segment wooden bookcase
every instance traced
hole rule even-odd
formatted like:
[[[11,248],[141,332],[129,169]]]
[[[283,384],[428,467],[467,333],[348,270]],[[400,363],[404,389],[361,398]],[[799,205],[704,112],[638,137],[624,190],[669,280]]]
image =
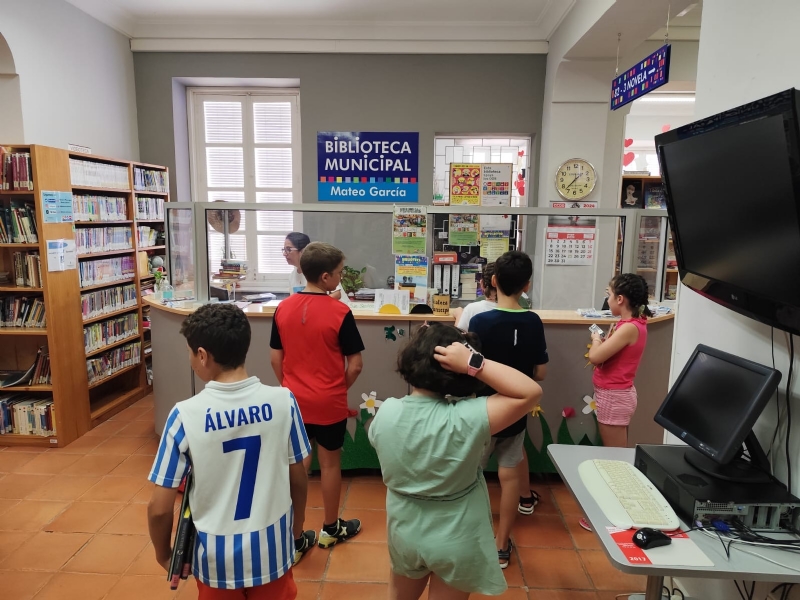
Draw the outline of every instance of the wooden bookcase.
[[[49,347],[52,385],[0,388],[0,394],[15,391],[30,392],[33,397],[52,397],[55,409],[56,436],[50,437],[6,434],[0,435],[0,445],[19,445],[63,447],[150,392],[146,379],[144,351],[139,363],[126,367],[90,384],[86,360],[131,343],[143,343],[145,334],[142,321],[141,278],[150,275],[139,273],[137,259],[136,196],[158,196],[168,202],[170,195],[134,189],[134,168],[142,167],[167,173],[166,168],[71,152],[33,144],[29,146],[5,146],[17,151],[30,152],[34,190],[21,192],[0,191],[0,207],[8,207],[12,200],[34,201],[39,242],[35,244],[0,244],[0,271],[12,271],[13,252],[26,249],[40,252],[42,287],[38,289],[17,287],[12,279],[11,284],[0,284],[0,297],[11,294],[42,297],[45,305],[46,329],[0,328],[0,365],[0,369],[25,369],[30,366],[40,346]],[[78,269],[48,272],[46,240],[73,239],[80,230],[106,226],[131,228],[131,245],[129,249],[78,254]],[[126,219],[45,223],[41,193],[46,190],[118,198],[124,202],[127,214]],[[90,291],[118,287],[127,284],[135,285],[135,305],[84,320],[81,307],[81,295]],[[127,170],[128,189],[109,188],[72,184],[70,159],[120,167]],[[127,315],[136,314],[137,334],[90,352],[85,351],[84,326]],[[94,259],[130,256],[134,270],[130,278],[80,287],[80,264]]]

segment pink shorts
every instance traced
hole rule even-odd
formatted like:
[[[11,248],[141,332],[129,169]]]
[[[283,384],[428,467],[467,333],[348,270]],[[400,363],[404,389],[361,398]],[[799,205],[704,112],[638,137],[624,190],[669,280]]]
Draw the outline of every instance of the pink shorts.
[[[627,389],[613,390],[602,388],[595,386],[595,393],[594,397],[596,404],[596,409],[598,422],[606,425],[619,426],[628,426],[637,406],[637,394],[634,385]]]

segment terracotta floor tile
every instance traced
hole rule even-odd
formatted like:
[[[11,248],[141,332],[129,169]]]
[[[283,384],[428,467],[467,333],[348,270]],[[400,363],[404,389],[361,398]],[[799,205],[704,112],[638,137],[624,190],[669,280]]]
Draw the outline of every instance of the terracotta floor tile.
[[[132,405],[109,419],[111,421],[124,421],[129,423],[137,419],[141,415],[153,409],[148,407]]]
[[[308,485],[307,504],[306,503],[307,508],[323,508],[323,501],[321,489],[321,483],[318,481],[309,481]],[[341,487],[341,490],[339,498],[339,507],[343,506],[348,486],[344,482]]]
[[[10,474],[4,477],[0,482],[0,498],[13,499],[20,499],[24,498],[35,491],[46,486],[53,478],[51,475],[32,475]]]
[[[152,408],[154,405],[154,395],[151,393],[143,398],[136,402],[133,406],[138,407],[147,407]]]
[[[326,581],[367,582],[388,582],[389,570],[389,556],[386,544],[366,543],[345,543],[334,547],[331,553],[330,565],[326,574]]]
[[[524,589],[518,588],[509,588],[506,592],[498,596],[487,596],[480,594],[474,594],[470,595],[470,600],[528,600],[528,595]]]
[[[113,574],[118,576],[126,572],[133,561],[149,542],[147,536],[128,536],[97,534],[91,540],[75,557],[64,566],[62,570],[67,572]]]
[[[148,409],[138,415],[133,421],[148,421],[153,427],[154,421],[154,410],[152,406],[145,407],[143,406],[137,408],[144,408]]]
[[[123,576],[107,595],[105,600],[173,600],[178,592],[170,590],[165,574],[162,570],[162,576]]]
[[[112,519],[101,532],[108,534],[144,535],[148,534],[147,521],[147,504],[129,504]]]
[[[147,504],[152,496],[152,492],[155,487],[155,485],[145,479],[144,486],[131,498],[130,502],[135,503],[140,503]]]
[[[555,500],[549,487],[540,484],[532,486],[540,496],[540,502],[536,505],[534,514],[541,515],[546,514],[551,515],[549,514],[555,515],[559,514],[558,506],[556,504]]]
[[[44,587],[35,598],[39,600],[101,600],[116,583],[119,579],[119,575],[107,575],[64,573],[57,573]]]
[[[115,476],[127,476],[140,477],[146,480],[154,463],[153,457],[145,455],[132,455],[114,469],[111,474]]]
[[[109,420],[95,427],[86,433],[85,436],[107,438],[116,433],[121,429],[128,425],[127,421]]]
[[[521,564],[527,586],[531,588],[560,589],[577,589],[589,590],[594,589],[585,572],[577,552],[573,550],[529,548],[518,548],[517,555]]]
[[[382,510],[352,509],[345,509],[342,513],[342,519],[351,519],[356,518],[361,520],[362,526],[362,531],[351,541],[356,542],[377,542],[386,544],[387,540],[386,519],[386,511]]]
[[[56,475],[49,481],[47,485],[37,488],[27,495],[25,499],[66,501],[73,501],[83,494],[94,485],[100,481],[100,478],[95,476],[78,476]]]
[[[364,483],[354,481],[350,486],[345,499],[344,507],[350,509],[374,509],[385,510],[386,504],[386,488],[382,486]]]
[[[143,479],[138,477],[118,477],[109,476],[99,479],[97,483],[80,497],[80,501],[103,502],[115,502],[128,503],[144,486],[147,482]]]
[[[67,446],[58,450],[59,453],[80,454],[85,454],[104,441],[105,438],[100,436],[91,436],[86,434],[71,443]]]
[[[17,471],[21,467],[30,462],[41,455],[40,453],[24,452],[5,452],[0,455],[0,473],[12,473]]]
[[[312,581],[296,581],[297,591],[298,589],[296,600],[317,600],[321,586],[320,582]],[[183,600],[184,599],[179,597],[179,600]]]
[[[372,583],[341,583],[327,582],[322,585],[321,593],[318,600],[385,600],[388,596],[388,584]]]
[[[646,584],[646,577],[642,576],[635,576],[622,573],[613,567],[606,556],[602,551],[587,550],[579,553],[594,586],[597,590],[612,590],[623,589],[631,591],[644,591]]]
[[[144,439],[137,437],[122,437],[116,435],[107,439],[90,451],[90,454],[110,454],[131,455],[140,447],[145,443]]]
[[[111,455],[87,454],[64,470],[64,474],[103,476],[106,475],[116,468],[125,460],[125,456],[119,455]]]
[[[0,564],[1,569],[25,569],[45,571],[57,571],[92,537],[87,534],[63,533],[53,533],[39,532],[19,548],[10,556]]]
[[[121,503],[91,502],[74,502],[67,510],[45,527],[46,531],[81,533],[96,533],[118,513],[126,506]]]
[[[323,549],[316,546],[306,554],[298,565],[294,566],[292,570],[296,581],[321,581],[328,565],[329,558],[331,557],[332,551]]]
[[[0,498],[0,516],[15,506],[20,503],[20,499],[4,499]],[[2,485],[1,481],[0,485]]]
[[[46,447],[28,446],[11,446],[9,447],[3,447],[9,452],[38,453],[42,453],[51,451],[51,448]],[[1,437],[0,441],[2,441]]]
[[[139,455],[143,455],[156,456],[159,446],[159,439],[152,439],[147,441],[133,453]]]
[[[596,592],[592,591],[560,590],[547,590],[531,589],[529,592],[529,600],[598,600],[598,596]]]
[[[62,502],[26,500],[9,509],[0,521],[0,529],[8,531],[39,531],[59,515],[70,504]]]
[[[152,544],[148,541],[143,549],[130,564],[126,572],[127,575],[160,575],[164,574],[164,570],[157,562],[155,556],[155,552]]]
[[[565,486],[564,485],[551,487],[551,491],[554,497],[560,511],[565,517],[570,516],[576,516],[579,518],[583,516],[583,511],[573,497],[571,493]]]
[[[148,438],[156,436],[153,420],[152,419],[148,421],[132,421],[126,424],[126,426],[119,430],[115,435],[122,437],[141,437]]]
[[[566,525],[571,535],[575,548],[579,550],[602,550],[602,544],[595,533],[587,531],[580,526],[578,518],[570,517],[565,517]]]
[[[503,570],[503,571],[508,587],[525,587],[525,582],[519,557],[516,552],[512,552],[511,559],[507,568]]]
[[[37,456],[35,459],[28,462],[15,468],[13,472],[24,474],[56,474],[63,473],[65,469],[77,461],[81,455],[70,454],[50,453],[45,453]]]
[[[0,563],[25,542],[31,538],[31,533],[27,532],[0,532]]]
[[[179,585],[178,592],[175,600],[198,600],[199,594],[196,581],[195,579],[190,577],[188,580],[182,581]],[[298,593],[298,600],[303,600]]]
[[[53,577],[53,573],[29,571],[0,571],[0,582],[2,582],[2,588],[3,598],[18,600],[31,600],[48,581]]]
[[[534,513],[530,519],[518,516],[512,531],[512,538],[516,546],[528,547],[559,548],[574,549],[573,541],[559,515],[538,515]]]

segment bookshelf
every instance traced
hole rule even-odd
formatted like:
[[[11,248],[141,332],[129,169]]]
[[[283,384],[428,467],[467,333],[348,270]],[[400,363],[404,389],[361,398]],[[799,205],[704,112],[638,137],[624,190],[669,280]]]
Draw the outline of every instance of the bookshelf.
[[[142,305],[142,282],[151,276],[149,269],[140,272],[137,258],[142,251],[147,256],[166,251],[162,242],[139,248],[137,209],[141,198],[158,198],[162,214],[148,214],[148,227],[163,229],[163,202],[169,201],[167,168],[35,145],[31,146],[1,146],[15,153],[28,153],[32,190],[0,190],[0,210],[24,206],[35,215],[38,240],[0,240],[0,340],[0,370],[27,370],[42,346],[48,349],[51,383],[0,388],[0,398],[19,391],[37,400],[51,398],[55,435],[0,434],[0,445],[64,447],[94,427],[138,400],[152,390],[146,378]],[[6,326],[4,308],[16,307],[37,297],[44,304],[45,328]],[[77,269],[48,272],[46,240],[76,239]],[[71,192],[73,196],[73,222],[45,222],[42,191]],[[41,262],[30,281],[19,282],[15,277],[20,258]],[[3,280],[2,272],[9,272],[8,280]]]

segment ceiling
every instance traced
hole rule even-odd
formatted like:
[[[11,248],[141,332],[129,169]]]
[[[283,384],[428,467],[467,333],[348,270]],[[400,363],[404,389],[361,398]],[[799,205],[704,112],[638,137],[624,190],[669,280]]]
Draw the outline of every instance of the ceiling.
[[[134,49],[138,40],[185,40],[216,40],[227,39],[273,41],[359,41],[412,43],[419,42],[484,45],[488,42],[507,44],[528,44],[542,52],[547,52],[546,42],[577,0],[391,0],[68,0],[71,4],[131,38]],[[486,51],[478,46],[475,51]]]

